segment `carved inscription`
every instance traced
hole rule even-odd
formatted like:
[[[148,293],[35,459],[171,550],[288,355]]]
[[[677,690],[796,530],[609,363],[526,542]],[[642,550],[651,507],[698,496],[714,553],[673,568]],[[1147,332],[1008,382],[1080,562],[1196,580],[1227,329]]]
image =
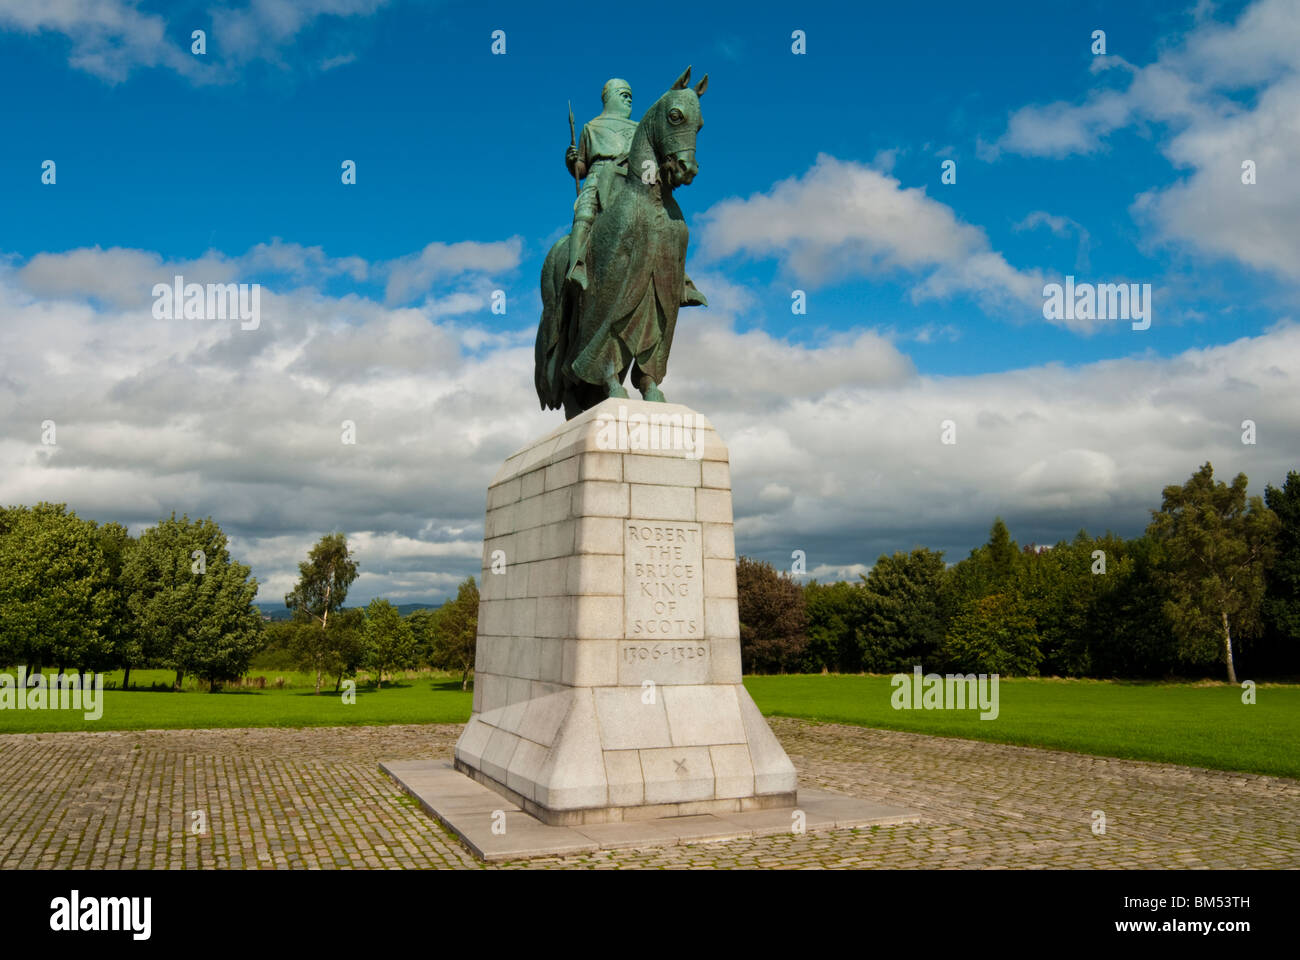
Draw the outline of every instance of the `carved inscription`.
[[[703,654],[696,646],[679,642],[703,639],[703,577],[701,524],[697,523],[632,520],[625,525],[625,635],[627,639],[647,642],[646,656],[658,659],[666,655],[670,661],[692,660]],[[632,655],[641,658],[641,651],[624,650],[624,656]],[[657,658],[652,650],[661,650]]]

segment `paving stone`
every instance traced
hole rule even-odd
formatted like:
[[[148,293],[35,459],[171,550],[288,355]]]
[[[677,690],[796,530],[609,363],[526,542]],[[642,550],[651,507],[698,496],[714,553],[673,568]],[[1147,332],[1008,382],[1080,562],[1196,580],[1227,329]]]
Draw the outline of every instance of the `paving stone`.
[[[461,725],[31,734],[0,734],[0,868],[75,869],[178,869],[203,865],[244,869],[358,869],[390,867],[436,869],[824,868],[1017,869],[1300,869],[1300,781],[770,717],[768,722],[798,770],[801,800],[819,789],[921,812],[921,823],[794,835],[788,811],[754,811],[750,817],[771,816],[774,834],[701,845],[635,849],[483,864],[399,788],[378,766],[380,760],[449,758]],[[188,833],[193,810],[207,813],[208,833],[200,838]],[[1106,811],[1107,834],[1092,835],[1091,812]]]

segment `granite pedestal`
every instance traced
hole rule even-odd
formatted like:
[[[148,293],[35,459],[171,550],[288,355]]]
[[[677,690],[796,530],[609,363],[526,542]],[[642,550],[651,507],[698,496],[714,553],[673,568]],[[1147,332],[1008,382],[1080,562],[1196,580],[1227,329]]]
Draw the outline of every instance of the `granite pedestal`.
[[[704,417],[685,406],[612,398],[560,426],[507,460],[488,489],[472,717],[455,747],[455,766],[547,825],[576,825],[793,808],[796,801],[796,772],[741,682],[733,519],[727,447]]]

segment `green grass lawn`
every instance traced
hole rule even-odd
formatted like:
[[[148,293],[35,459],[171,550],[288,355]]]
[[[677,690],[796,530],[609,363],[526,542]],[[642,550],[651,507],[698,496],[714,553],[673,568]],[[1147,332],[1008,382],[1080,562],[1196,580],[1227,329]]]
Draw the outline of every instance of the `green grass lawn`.
[[[334,680],[330,677],[319,696],[313,694],[314,677],[292,671],[266,671],[267,689],[228,687],[212,694],[188,680],[184,691],[174,693],[169,689],[175,675],[172,671],[134,670],[131,676],[132,690],[105,689],[103,713],[99,720],[85,719],[83,712],[68,710],[0,710],[0,733],[76,730],[110,730],[257,727],[288,727],[428,723],[465,723],[470,716],[472,693],[460,691],[460,678],[426,672],[394,681],[386,678],[380,690],[368,682],[358,682],[354,704],[344,703],[341,696],[333,692]],[[122,671],[104,674],[105,685],[121,685]],[[284,677],[287,685],[280,690],[273,685],[276,677]]]
[[[1266,685],[1257,688],[1255,705],[1243,705],[1241,688],[1224,684],[1161,683],[1043,679],[1002,679],[999,684],[1000,712],[996,719],[980,720],[978,711],[892,709],[889,676],[809,676],[750,676],[744,682],[764,715],[778,715],[888,729],[1058,749],[1098,755],[1167,762],[1300,778],[1300,686]]]
[[[1000,681],[1000,711],[997,719],[980,721],[977,711],[891,709],[889,676],[749,676],[744,682],[764,714],[1076,751],[1091,754],[1158,761],[1300,778],[1300,686],[1261,685],[1255,706],[1242,705],[1240,688],[1222,684],[1148,683],[1081,680],[1007,679]],[[0,711],[0,732],[187,728],[278,727],[467,722],[471,708],[471,693],[459,690],[459,678],[426,672],[403,676],[378,690],[363,680],[357,687],[355,704],[344,704],[329,682],[320,696],[312,695],[312,677],[291,671],[257,671],[267,677],[267,689],[230,688],[209,694],[191,682],[183,693],[148,689],[150,683],[170,688],[171,671],[133,671],[134,690],[105,689],[103,717],[87,721],[79,711]],[[121,673],[105,675],[106,684],[121,684]],[[277,677],[286,678],[282,690],[273,686]]]

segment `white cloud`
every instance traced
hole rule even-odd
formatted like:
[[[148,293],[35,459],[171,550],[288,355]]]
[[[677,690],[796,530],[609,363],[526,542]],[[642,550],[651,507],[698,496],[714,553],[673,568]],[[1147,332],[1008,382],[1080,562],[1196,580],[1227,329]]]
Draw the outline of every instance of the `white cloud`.
[[[6,349],[0,356],[0,504],[64,500],[83,515],[126,522],[137,530],[173,510],[217,518],[264,585],[260,600],[275,603],[290,587],[307,549],[326,532],[343,529],[357,548],[364,576],[353,588],[354,599],[431,600],[477,569],[487,484],[505,457],[559,423],[559,413],[540,411],[532,388],[532,329],[499,330],[486,310],[449,321],[421,308],[392,308],[356,295],[334,298],[307,289],[265,295],[261,329],[241,332],[237,324],[154,320],[146,304],[125,307],[64,292],[54,299],[35,297],[25,281],[28,265],[0,267],[0,315],[6,316]],[[739,549],[786,565],[793,550],[805,550],[810,571],[864,570],[879,554],[926,544],[960,560],[1000,513],[1020,541],[1052,542],[1079,529],[1140,531],[1166,484],[1183,481],[1206,459],[1225,477],[1244,469],[1257,492],[1282,480],[1300,449],[1300,326],[1281,322],[1266,334],[1169,358],[1135,357],[1066,368],[1053,365],[979,376],[923,377],[887,335],[861,328],[812,345],[793,344],[758,329],[739,333],[727,304],[745,304],[747,292],[705,272],[698,279],[721,306],[682,312],[664,392],[709,416],[730,446]],[[148,251],[81,251],[82,277],[111,277],[113,265],[162,262]],[[1259,424],[1259,445],[1242,446],[1239,423],[1249,417]],[[41,421],[56,420],[58,445],[40,445]],[[940,422],[957,421],[957,445],[940,444]],[[344,418],[357,424],[356,446],[339,442]]]
[[[1012,113],[1005,133],[985,155],[989,159],[1000,151],[1055,157],[1108,150],[1112,133],[1133,126],[1160,125],[1162,152],[1183,175],[1170,185],[1150,188],[1135,199],[1132,212],[1159,242],[1234,261],[1296,281],[1300,279],[1300,185],[1290,169],[1300,150],[1300,6],[1292,0],[1261,0],[1244,9],[1233,24],[1208,21],[1205,8],[1198,4],[1192,29],[1184,36],[1170,39],[1154,62],[1138,68],[1116,57],[1095,58],[1094,74],[1114,68],[1127,79],[1127,86],[1092,91],[1082,102],[1026,106]],[[1258,183],[1251,187],[1242,183],[1242,162],[1255,162]]]
[[[137,0],[8,0],[0,6],[0,27],[31,34],[56,33],[70,41],[69,65],[113,84],[125,81],[135,69],[154,67],[169,69],[196,83],[221,82],[232,78],[234,68],[256,59],[280,63],[284,52],[306,30],[323,17],[343,18],[369,16],[387,3],[381,0],[252,0],[238,8],[216,6],[195,17],[176,17],[172,22],[161,14],[141,11]],[[191,31],[197,27],[207,32],[207,53],[202,57],[190,53]],[[325,59],[319,67],[323,70],[348,62],[349,54]]]
[[[520,263],[523,245],[520,236],[504,241],[485,243],[466,241],[448,244],[440,242],[429,243],[419,254],[397,259],[388,265],[389,275],[385,298],[388,303],[401,303],[427,291],[436,282],[470,273],[495,275],[514,270]]]
[[[817,286],[837,279],[903,272],[918,276],[912,292],[914,300],[969,294],[990,310],[1008,309],[1041,319],[1043,277],[1039,271],[1018,271],[991,247],[983,230],[960,220],[951,208],[917,188],[906,188],[887,172],[821,154],[807,174],[776,183],[769,192],[721,201],[700,216],[698,257],[705,263],[736,255],[777,259],[796,285]]]

